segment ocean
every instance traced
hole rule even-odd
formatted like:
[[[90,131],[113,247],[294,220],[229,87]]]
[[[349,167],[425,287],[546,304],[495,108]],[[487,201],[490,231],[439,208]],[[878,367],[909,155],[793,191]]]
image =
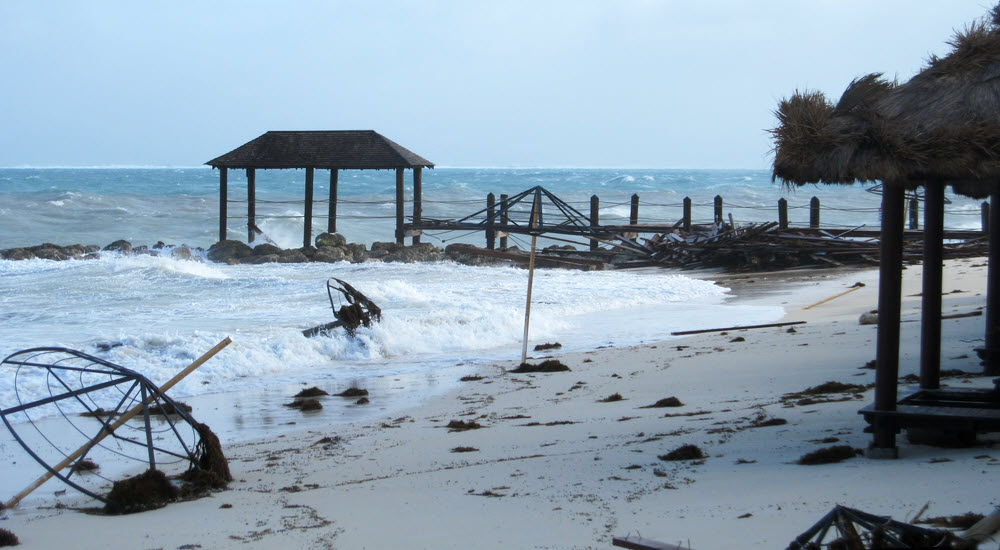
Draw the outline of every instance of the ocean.
[[[0,168],[0,249],[49,243],[106,245],[121,238],[137,245],[167,244],[160,255],[103,254],[99,260],[0,260],[0,357],[31,347],[56,346],[80,350],[142,373],[160,384],[228,335],[234,342],[170,392],[178,399],[272,391],[286,398],[290,390],[305,384],[344,389],[350,385],[385,389],[401,404],[454,386],[460,376],[489,361],[520,359],[527,271],[509,267],[470,267],[447,262],[417,264],[381,263],[226,265],[170,258],[169,251],[180,244],[208,248],[218,237],[218,172],[205,168]],[[777,199],[788,198],[792,224],[807,224],[809,198],[817,195],[823,204],[824,225],[877,227],[879,197],[858,186],[808,187],[790,191],[770,181],[770,172],[755,170],[552,169],[440,168],[424,172],[424,217],[454,220],[484,207],[487,192],[514,194],[539,184],[587,214],[591,194],[600,196],[602,223],[627,223],[631,195],[640,196],[640,223],[677,221],[684,196],[693,199],[695,221],[711,220],[713,196],[720,195],[737,223],[775,220]],[[586,272],[539,269],[534,282],[530,345],[559,342],[563,352],[662,340],[677,330],[773,322],[783,315],[781,308],[732,304],[731,292],[707,280],[661,269]],[[392,241],[394,174],[390,171],[342,171],[338,229],[351,242]],[[258,224],[269,239],[284,247],[301,246],[303,171],[260,171],[257,178]],[[343,332],[308,340],[300,331],[333,320],[325,284],[332,276],[349,282],[383,308],[383,321],[350,337]],[[0,372],[0,408],[47,396],[52,387],[41,378]],[[246,189],[242,174],[230,174],[229,238],[246,240]],[[979,227],[979,202],[949,196],[947,227]],[[484,243],[483,234],[430,233],[423,240],[442,246],[450,242]],[[352,419],[363,413],[345,408],[323,416],[325,424]],[[327,197],[327,176],[321,170],[316,177],[316,198]],[[317,216],[313,234],[322,233],[327,221]],[[325,204],[318,203],[314,213],[325,214]]]

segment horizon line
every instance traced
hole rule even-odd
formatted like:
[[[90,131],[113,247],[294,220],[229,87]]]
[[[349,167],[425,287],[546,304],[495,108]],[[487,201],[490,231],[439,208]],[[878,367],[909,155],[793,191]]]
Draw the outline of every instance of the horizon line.
[[[430,169],[481,170],[485,169],[498,170],[730,170],[737,171],[741,170],[760,171],[770,170],[766,168],[732,167],[716,168],[694,167],[665,167],[643,166],[574,166],[568,165],[536,166],[526,166],[512,165],[504,166],[474,165],[440,165]],[[108,165],[22,165],[0,166],[3,170],[63,170],[78,169],[101,170],[214,170],[215,168],[205,165],[152,165],[110,164]]]

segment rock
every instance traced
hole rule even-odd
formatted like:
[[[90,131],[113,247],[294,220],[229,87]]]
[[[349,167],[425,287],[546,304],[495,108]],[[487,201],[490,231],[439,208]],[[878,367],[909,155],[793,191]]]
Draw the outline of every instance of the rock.
[[[59,261],[67,260],[69,257],[62,249],[57,247],[58,248],[41,248],[34,251],[34,256],[39,259],[45,259]]]
[[[315,244],[316,248],[331,247],[345,247],[347,244],[346,238],[338,233],[322,233],[315,238]]]
[[[861,325],[878,325],[878,310],[874,310],[869,312],[864,313],[860,316],[859,323]]]
[[[252,252],[253,256],[280,255],[283,251],[283,249],[275,245],[268,243],[264,243],[258,245],[254,247]]]
[[[321,246],[311,260],[315,262],[320,262],[331,263],[343,261],[348,259],[344,249],[339,247],[325,246]]]
[[[408,263],[432,261],[442,261],[445,257],[445,252],[429,243],[421,243],[409,247],[401,246],[395,251],[387,254],[381,257],[382,261],[387,262],[395,262]]]
[[[102,251],[114,251],[126,254],[132,252],[132,245],[128,241],[122,240],[118,240],[104,247]]]
[[[4,259],[11,260],[23,260],[34,259],[36,256],[32,251],[24,248],[14,248],[3,251],[3,255]]]
[[[366,246],[364,244],[356,243],[347,243],[345,252],[350,256],[350,261],[353,263],[361,263],[369,259],[369,253]]]
[[[139,255],[153,255],[148,246],[144,245],[132,249],[132,253]]]
[[[255,265],[267,263],[277,263],[280,258],[280,254],[268,254],[270,255],[256,256],[251,256],[243,258],[240,262],[242,264],[251,264]]]
[[[162,241],[157,241],[157,243],[152,246],[152,249],[156,250],[160,250],[166,247],[166,244]]]
[[[192,256],[192,251],[185,245],[176,248],[171,251],[170,257],[177,260],[191,260]]]
[[[392,242],[374,242],[371,247],[369,254],[369,258],[380,259],[389,254],[393,254],[404,248],[404,245]]]
[[[307,263],[311,260],[299,249],[284,250],[283,253],[278,256],[278,263]]]
[[[226,240],[215,243],[209,250],[207,254],[208,259],[214,262],[221,263],[228,263],[232,260],[238,261],[253,254],[252,248],[240,241],[230,240]]]

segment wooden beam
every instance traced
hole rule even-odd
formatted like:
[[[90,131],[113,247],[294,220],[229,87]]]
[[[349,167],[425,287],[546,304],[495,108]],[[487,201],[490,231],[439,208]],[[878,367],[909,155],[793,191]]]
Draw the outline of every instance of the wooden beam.
[[[395,236],[397,244],[404,244],[404,169],[397,167],[396,172],[395,206],[396,222]]]
[[[413,223],[418,226],[421,222],[422,216],[422,167],[413,167],[413,185],[414,189],[413,206]],[[415,246],[421,242],[419,234],[413,236],[412,243]]]
[[[337,229],[337,220],[338,180],[339,170],[333,167],[330,171],[330,184],[328,210],[328,224],[327,231],[330,233],[336,233]]]
[[[882,203],[882,224],[880,244],[879,289],[878,304],[879,322],[877,327],[875,409],[881,411],[894,411],[896,407],[900,333],[903,231],[904,187],[896,182],[885,182],[883,186]],[[895,444],[896,428],[891,417],[881,417],[872,421],[873,441],[866,454],[873,458],[895,458],[899,455]]]
[[[943,272],[944,183],[940,181],[928,181],[925,186],[924,235],[921,322],[920,388],[925,389],[938,389],[940,385],[942,298]]]
[[[248,200],[248,243],[252,243],[255,238],[255,230],[256,226],[255,215],[255,206],[256,202],[255,197],[255,169],[249,167],[246,171],[247,178]]]
[[[807,321],[794,321],[790,322],[786,322],[754,325],[736,326],[724,327],[720,328],[704,329],[685,331],[677,331],[671,332],[671,335],[677,336],[716,332],[743,330],[751,329],[772,328],[805,324]]]
[[[227,168],[220,168],[220,178],[219,229],[219,242],[226,240],[227,234],[227,204],[228,198],[227,187],[228,177]]]
[[[314,167],[306,168],[305,200],[304,207],[305,211],[304,228],[304,234],[303,247],[307,247],[311,246],[312,236],[311,238],[312,224],[313,192],[314,176]]]

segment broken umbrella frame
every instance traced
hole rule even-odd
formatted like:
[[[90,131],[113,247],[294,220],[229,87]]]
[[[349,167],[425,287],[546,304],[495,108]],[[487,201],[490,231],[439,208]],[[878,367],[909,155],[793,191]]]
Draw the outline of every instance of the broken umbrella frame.
[[[335,278],[329,278],[326,284],[327,291],[335,321],[301,331],[305,337],[312,337],[327,333],[334,328],[343,327],[349,334],[353,335],[354,331],[361,326],[370,327],[373,321],[378,322],[381,318],[381,309],[370,299],[345,281]],[[334,291],[340,292],[338,298],[335,302]],[[339,309],[337,302],[341,302]]]
[[[42,450],[32,448],[14,425],[29,428],[16,420],[16,415],[23,415],[31,428],[60,455],[67,458],[71,456],[39,428],[40,417],[32,418],[31,412],[39,412],[41,407],[51,404],[71,427],[86,439],[77,463],[98,446],[116,455],[147,463],[150,469],[156,469],[156,452],[176,458],[176,462],[187,460],[192,468],[198,468],[196,438],[198,423],[155,385],[139,373],[76,350],[56,347],[41,347],[16,352],[0,362],[0,371],[13,369],[16,405],[0,409],[0,417],[12,435],[27,453],[50,473],[72,487],[89,496],[107,504],[108,499],[82,486],[71,478],[76,470],[71,467],[65,475],[41,456]],[[23,402],[18,384],[22,376],[29,377],[43,370],[49,397]],[[168,449],[165,444],[154,443],[154,436],[160,437],[151,424],[151,411],[158,407],[168,427],[159,431],[173,433],[180,449]],[[96,420],[99,427],[93,434],[75,423],[70,415]],[[121,443],[145,449],[145,457],[132,456],[124,452]],[[120,435],[116,430],[125,426],[142,431],[137,439]],[[188,424],[193,431],[190,445],[177,429],[182,422]],[[109,436],[120,443],[117,450],[100,442]],[[141,427],[127,424],[130,414],[141,417]],[[115,407],[107,411],[97,403],[102,398]],[[80,406],[87,411],[82,414],[74,410]]]

